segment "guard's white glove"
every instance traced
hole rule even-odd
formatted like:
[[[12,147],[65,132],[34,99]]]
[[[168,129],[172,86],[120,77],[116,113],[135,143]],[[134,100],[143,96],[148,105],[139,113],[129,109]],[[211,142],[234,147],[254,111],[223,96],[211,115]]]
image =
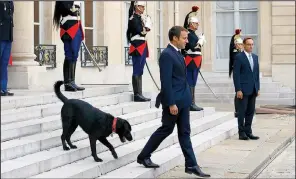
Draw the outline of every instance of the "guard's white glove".
[[[197,43],[202,47],[206,42],[204,34],[202,34],[198,36],[199,39]]]
[[[74,1],[74,3],[71,9],[69,9],[73,12],[78,12],[80,9],[80,2],[78,1]]]

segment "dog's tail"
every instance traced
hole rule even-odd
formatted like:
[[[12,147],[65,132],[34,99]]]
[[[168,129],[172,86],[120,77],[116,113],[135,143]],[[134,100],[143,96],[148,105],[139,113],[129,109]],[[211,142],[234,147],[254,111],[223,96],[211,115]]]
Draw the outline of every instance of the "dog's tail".
[[[61,92],[60,89],[61,85],[65,84],[64,83],[63,81],[57,81],[54,85],[54,90],[56,95],[63,103],[68,100]]]

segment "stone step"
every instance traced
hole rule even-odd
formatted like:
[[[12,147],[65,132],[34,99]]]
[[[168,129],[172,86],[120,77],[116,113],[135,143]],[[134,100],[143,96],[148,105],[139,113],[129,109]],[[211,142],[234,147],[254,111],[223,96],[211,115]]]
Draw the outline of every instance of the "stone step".
[[[118,147],[117,146],[116,151],[119,157],[116,161],[108,151],[104,152],[97,155],[105,161],[97,163],[93,161],[92,157],[88,157],[84,159],[52,170],[38,175],[33,176],[30,178],[52,178],[58,176],[62,178],[71,178],[75,177],[84,178],[93,178],[109,172],[126,165],[136,160],[136,158],[140,151],[148,140],[150,136],[145,137],[147,138],[140,139]],[[217,113],[203,118],[199,120],[191,120],[191,134],[195,135],[210,129],[226,121],[233,119],[231,114],[227,113]],[[174,132],[162,143],[158,149],[158,151],[162,149],[178,143],[177,129],[175,128]],[[121,177],[125,176],[124,172]],[[153,130],[151,133],[155,131]],[[27,175],[29,174],[23,173]]]
[[[264,98],[262,99],[258,98],[257,100],[256,98],[256,105],[295,105],[295,98],[270,98],[272,99]],[[223,99],[219,98],[218,99],[214,98],[200,98],[196,97],[196,102],[197,104],[202,103],[228,103],[233,104],[234,102],[234,98]]]
[[[60,113],[63,103],[61,102],[55,102],[57,103],[34,106],[15,109],[10,109],[2,111],[1,112],[1,124],[7,124],[15,122],[23,121],[32,119],[48,117],[49,116],[56,115]],[[132,97],[132,93],[128,92],[122,92],[124,93],[120,93],[103,96],[88,98],[82,99],[85,101],[94,104],[98,107],[100,107],[110,105],[119,104],[119,103],[132,101],[133,95]]]
[[[232,88],[234,87],[234,85],[232,81],[226,82],[214,82],[208,81],[210,82],[207,82],[209,86],[213,87],[213,88],[217,87]],[[260,87],[263,88],[278,88],[282,87],[281,83],[275,82],[269,83],[264,82],[260,82]],[[205,84],[204,81],[199,80],[197,83],[197,87],[204,87],[206,86],[206,82]]]
[[[62,129],[59,129],[51,131],[47,131],[28,136],[15,139],[1,143],[1,161],[3,161],[11,159],[33,153],[38,151],[47,150],[47,149],[61,145],[60,141],[60,137],[62,133]],[[145,120],[155,119],[160,112],[156,109],[150,109],[150,102],[140,103],[141,104],[133,103],[128,103],[116,105],[108,109],[108,113],[109,112],[115,116],[123,115],[122,117],[127,118],[127,120],[133,120],[130,122],[136,124],[139,122],[145,122]],[[78,127],[72,137],[72,140],[75,141],[87,138],[87,136],[82,129]],[[127,113],[131,113],[141,111],[132,115]],[[147,119],[146,115],[150,115],[148,116],[152,118]],[[139,110],[146,110],[149,112],[144,112]],[[134,118],[142,118],[141,120],[137,120]],[[154,116],[150,114],[154,112]],[[126,116],[123,114],[127,114]]]
[[[10,97],[1,97],[1,112],[4,110],[18,108],[28,107],[33,106],[44,105],[53,103],[60,102],[60,101],[56,96],[54,92],[48,92],[44,93],[38,92],[34,92],[23,90],[19,91],[14,91],[15,95],[16,96]],[[122,85],[120,86],[103,86],[97,87],[87,88],[83,91],[71,92],[66,92],[61,89],[62,92],[66,97],[71,98],[79,99],[84,98],[90,98],[92,97],[110,95],[116,93],[128,92],[129,90],[129,86],[127,85]]]
[[[233,79],[228,77],[228,76],[219,77],[219,76],[208,77],[204,76],[205,80],[208,82],[233,82]],[[274,83],[271,78],[267,78],[263,77],[265,78],[260,78],[260,82],[265,83]],[[198,79],[200,82],[204,82],[202,78],[201,78],[199,74]]]
[[[90,152],[89,139],[78,141],[73,143],[78,146],[78,149],[73,149],[69,151],[63,151],[62,146],[39,152],[22,157],[7,161],[1,163],[1,177],[28,177],[42,173],[56,168],[85,158],[90,156]],[[132,127],[132,133],[135,141],[140,140],[145,137],[150,135],[154,130],[159,127],[161,123],[161,119],[156,119],[151,121],[142,123]],[[112,136],[108,137],[108,139],[113,146],[115,147],[123,145],[130,145],[128,144],[122,144],[119,139],[117,135]],[[97,142],[97,152],[99,153],[103,152],[107,150],[101,143]],[[195,116],[191,119],[195,119],[194,121],[204,121],[202,120],[195,120],[201,117],[203,112],[193,112],[192,116]],[[106,152],[110,154],[110,150]],[[134,141],[130,142],[134,144]],[[135,147],[140,147],[136,145]]]
[[[55,115],[42,118],[33,119],[29,120],[6,124],[1,125],[1,140],[2,142],[16,138],[43,132],[54,130],[61,128],[60,113],[59,115]],[[132,109],[132,110],[136,109],[138,110],[142,109],[146,109],[148,103],[143,103],[139,104],[132,102],[128,102],[126,103],[121,103],[116,105],[112,105],[101,107],[94,104],[95,107],[100,107],[100,109],[106,112],[110,113],[115,116],[121,115],[123,114],[127,114],[127,112],[125,111]]]
[[[295,94],[294,92],[292,93],[261,93],[258,99],[262,99],[266,98],[270,99],[271,98],[295,98]],[[220,98],[227,99],[231,98],[232,99],[234,98],[235,92],[231,92],[233,93],[214,93]],[[208,92],[209,93],[196,93],[195,95],[197,99],[204,98],[215,98],[215,97],[212,93]]]
[[[211,89],[216,93],[233,93],[235,90],[234,86],[226,87],[228,86],[222,87],[214,87],[210,85]],[[260,88],[260,92],[263,93],[279,93],[281,92],[281,88],[277,87],[262,87],[262,85]],[[195,92],[198,93],[209,93],[212,91],[205,85],[200,85],[198,83],[195,89]]]
[[[102,176],[98,177],[98,179],[105,178],[156,178],[160,175],[170,170],[179,165],[184,164],[184,158],[181,150],[179,144],[174,145],[157,152],[153,154],[151,158],[153,162],[157,163],[161,167],[156,169],[146,168],[140,165],[136,162],[131,163],[118,169],[105,174],[107,172],[101,172],[106,170],[108,169],[102,168],[97,170],[102,173]],[[234,135],[237,131],[237,124],[236,120],[230,120],[213,128],[194,136],[191,138],[193,147],[198,161],[198,157],[197,153],[203,151],[220,142]],[[80,175],[80,177],[88,177],[93,178],[93,173],[89,173],[88,175]],[[90,162],[87,163],[90,165]],[[76,169],[79,170],[79,168]]]

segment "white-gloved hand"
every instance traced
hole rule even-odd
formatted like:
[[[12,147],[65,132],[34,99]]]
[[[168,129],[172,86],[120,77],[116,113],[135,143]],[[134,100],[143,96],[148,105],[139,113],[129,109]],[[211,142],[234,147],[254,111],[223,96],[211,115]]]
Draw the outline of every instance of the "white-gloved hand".
[[[198,39],[198,44],[200,44],[200,46],[203,46],[206,42],[204,34],[202,34],[198,36],[199,40]]]

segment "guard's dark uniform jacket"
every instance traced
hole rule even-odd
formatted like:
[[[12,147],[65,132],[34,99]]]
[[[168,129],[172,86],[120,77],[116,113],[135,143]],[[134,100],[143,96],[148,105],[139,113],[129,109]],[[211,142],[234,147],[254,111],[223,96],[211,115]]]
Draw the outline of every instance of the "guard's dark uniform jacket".
[[[72,40],[75,36],[79,28],[81,29],[83,37],[82,36],[82,41],[84,38],[84,34],[82,29],[81,22],[78,18],[80,15],[78,11],[74,12],[73,13],[70,9],[73,7],[74,1],[57,1],[56,4],[57,2],[60,11],[62,15],[62,19],[60,25],[60,36],[62,41],[67,40]]]
[[[185,51],[183,51],[183,54],[185,58],[185,63],[187,68],[193,69],[200,68],[202,61],[202,59],[201,48],[196,48],[198,40],[200,39],[198,37],[193,30],[189,29],[187,30],[189,31],[188,38],[188,43],[186,44]]]
[[[130,47],[129,51],[129,55],[134,56],[142,56],[146,47],[147,47],[147,51],[148,51],[148,47],[147,42],[145,39],[147,32],[143,31],[143,27],[144,27],[143,23],[141,19],[141,16],[137,14],[133,14],[133,15],[129,21],[129,30],[131,37]],[[149,57],[149,53],[147,53],[147,56],[145,57]]]
[[[13,22],[14,4],[12,1],[0,1],[0,41],[4,40],[13,41],[13,29],[14,25]]]
[[[233,68],[235,57],[240,50],[238,48],[237,50],[234,42],[237,34],[234,34],[231,39],[229,49],[229,77],[231,76],[233,69]]]

